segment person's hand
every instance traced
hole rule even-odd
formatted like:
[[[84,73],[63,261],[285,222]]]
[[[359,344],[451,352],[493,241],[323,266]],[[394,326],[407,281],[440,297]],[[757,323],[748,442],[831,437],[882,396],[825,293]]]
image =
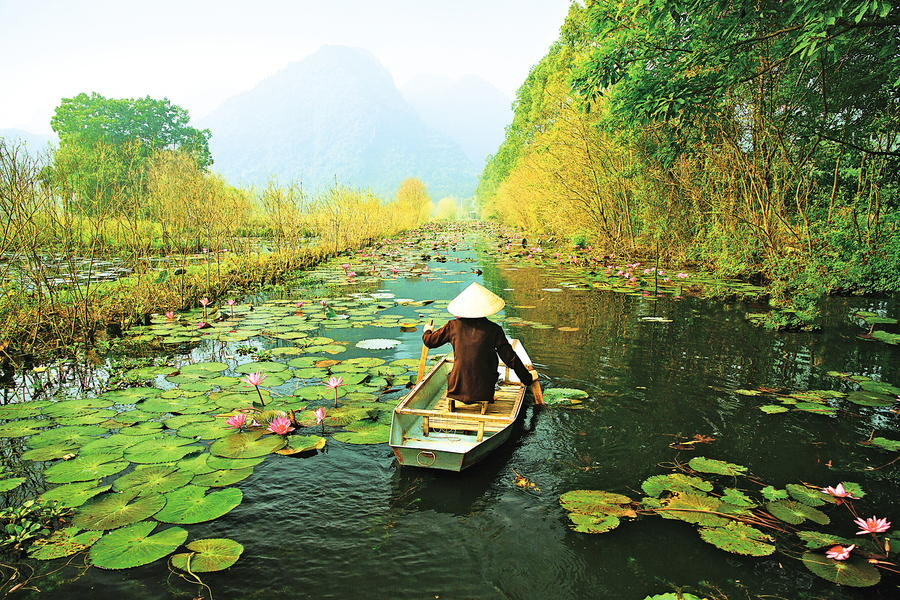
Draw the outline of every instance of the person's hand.
[[[530,374],[532,378],[532,382],[538,381],[538,375],[537,371],[532,368],[529,369],[529,374]]]
[[[423,333],[431,332],[435,330],[434,329],[433,325],[430,323],[423,326]]]

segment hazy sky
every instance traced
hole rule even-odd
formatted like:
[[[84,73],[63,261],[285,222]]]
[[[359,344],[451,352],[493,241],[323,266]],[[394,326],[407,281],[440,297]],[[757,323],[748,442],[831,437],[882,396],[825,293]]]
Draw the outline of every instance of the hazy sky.
[[[368,48],[391,72],[399,88],[417,73],[435,73],[455,79],[470,72],[492,83],[511,98],[530,70],[556,40],[571,0],[39,0],[0,0],[0,128],[19,128],[35,133],[51,133],[49,122],[60,99],[94,91],[111,98],[164,97],[188,110],[194,119],[207,115],[228,97],[252,88],[258,81],[311,54],[326,43]]]

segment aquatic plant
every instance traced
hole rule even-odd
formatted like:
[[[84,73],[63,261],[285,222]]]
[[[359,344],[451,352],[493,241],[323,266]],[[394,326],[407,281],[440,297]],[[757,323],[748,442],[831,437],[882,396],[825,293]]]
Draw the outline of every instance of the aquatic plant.
[[[341,377],[337,377],[331,376],[325,384],[326,387],[335,391],[334,402],[334,408],[337,408],[337,399],[338,397],[337,392],[337,388],[342,385],[343,385],[343,381]]]
[[[260,406],[264,406],[265,402],[259,389],[260,384],[267,376],[259,371],[254,372],[256,373],[250,373],[245,377],[241,379],[242,382],[255,388],[259,397]]]
[[[768,485],[760,490],[762,498],[756,499],[736,487],[736,478],[747,475],[746,467],[704,457],[694,457],[688,464],[677,467],[680,472],[650,477],[641,486],[646,496],[637,501],[625,495],[595,490],[570,491],[561,496],[560,503],[568,512],[574,530],[585,533],[604,533],[619,526],[621,519],[653,515],[695,524],[703,540],[725,551],[752,556],[765,556],[776,552],[775,537],[766,530],[785,536],[793,533],[806,546],[801,560],[816,575],[843,585],[862,587],[876,585],[880,580],[879,567],[898,570],[900,565],[891,555],[890,545],[879,540],[875,534],[887,531],[891,524],[884,518],[856,518],[853,522],[861,528],[857,535],[872,534],[874,540],[864,545],[836,535],[798,527],[808,521],[820,525],[829,525],[833,519],[820,509],[828,504],[845,506],[855,516],[851,500],[859,500],[865,495],[859,485],[853,482],[842,482],[832,487],[818,488],[788,483],[783,491]],[[701,474],[727,477],[727,483],[720,483],[714,478],[703,478]],[[825,554],[814,552],[827,547]]]

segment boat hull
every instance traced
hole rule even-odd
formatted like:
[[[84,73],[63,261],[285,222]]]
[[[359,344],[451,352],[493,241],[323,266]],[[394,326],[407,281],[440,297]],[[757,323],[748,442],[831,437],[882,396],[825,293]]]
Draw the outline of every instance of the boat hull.
[[[520,413],[526,388],[518,379],[513,371],[501,365],[499,369],[500,385],[494,403],[485,405],[483,413],[480,405],[456,405],[455,411],[450,411],[446,397],[447,375],[452,367],[452,355],[440,360],[395,408],[391,421],[390,444],[399,463],[403,465],[453,471],[460,471],[479,462],[509,438],[515,421]],[[514,339],[513,346],[525,364],[531,364],[530,359],[522,346]]]

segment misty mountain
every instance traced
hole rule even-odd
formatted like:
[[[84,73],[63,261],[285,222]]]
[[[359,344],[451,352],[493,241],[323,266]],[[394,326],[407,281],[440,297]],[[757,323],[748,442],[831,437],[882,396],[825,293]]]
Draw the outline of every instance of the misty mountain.
[[[424,74],[413,77],[400,90],[403,96],[415,109],[420,117],[428,127],[447,134],[459,143],[471,161],[480,168],[484,165],[486,156],[496,151],[505,139],[505,126],[512,122],[513,114],[510,98],[490,83],[475,75],[465,75],[456,81],[440,75]]]
[[[12,143],[16,144],[22,142],[26,144],[27,151],[32,155],[36,155],[46,151],[49,145],[57,146],[59,142],[57,134],[48,135],[36,134],[23,130],[11,128],[0,129],[0,138],[4,138],[8,144]]]
[[[446,134],[428,128],[397,89],[389,72],[374,55],[364,49],[341,46],[323,46],[315,54],[293,63],[248,91],[228,99],[209,116],[198,121],[197,127],[211,129],[210,149],[215,162],[212,168],[222,173],[230,182],[243,185],[264,183],[270,175],[277,175],[280,181],[300,180],[306,189],[321,189],[336,182],[369,189],[383,198],[394,197],[401,181],[408,177],[417,177],[423,181],[434,201],[449,195],[468,197],[474,192],[479,171],[458,144]]]

